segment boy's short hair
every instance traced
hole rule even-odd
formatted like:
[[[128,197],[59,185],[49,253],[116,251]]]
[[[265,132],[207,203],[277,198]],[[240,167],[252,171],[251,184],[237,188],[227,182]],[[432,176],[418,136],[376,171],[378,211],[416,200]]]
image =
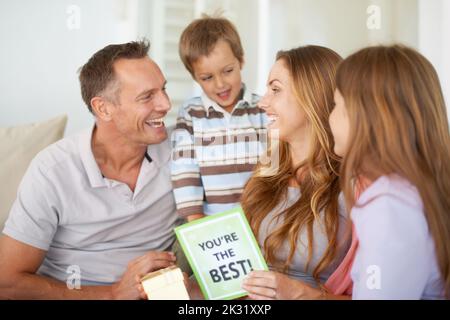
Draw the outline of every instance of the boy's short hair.
[[[218,41],[223,40],[229,44],[234,55],[242,64],[243,62],[244,52],[238,32],[232,22],[225,18],[218,16],[209,16],[204,14],[202,17],[191,22],[181,35],[179,46],[179,55],[184,65],[194,78],[194,73],[192,65],[194,63],[202,56],[206,56],[210,54]]]

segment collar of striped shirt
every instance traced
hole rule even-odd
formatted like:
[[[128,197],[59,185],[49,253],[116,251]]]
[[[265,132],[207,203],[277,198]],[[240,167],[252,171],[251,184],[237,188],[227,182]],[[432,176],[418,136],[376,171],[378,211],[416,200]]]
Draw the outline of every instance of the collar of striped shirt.
[[[203,91],[201,95],[202,104],[205,109],[207,117],[209,116],[209,113],[211,109],[222,113],[229,116],[232,115],[229,113],[221,107],[214,101],[207,96]],[[242,97],[237,103],[232,112],[237,109],[241,107],[245,107],[247,105],[251,106],[252,104],[252,95],[250,91],[251,90],[247,90],[246,86],[243,82],[242,85],[240,95]]]

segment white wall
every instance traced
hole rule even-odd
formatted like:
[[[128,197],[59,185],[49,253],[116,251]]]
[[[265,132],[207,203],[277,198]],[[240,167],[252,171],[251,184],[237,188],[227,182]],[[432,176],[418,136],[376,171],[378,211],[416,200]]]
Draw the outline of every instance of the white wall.
[[[127,19],[130,13],[123,1],[113,0],[68,0],[18,0],[16,1],[0,1],[0,39],[2,46],[0,53],[0,126],[7,126],[43,120],[59,114],[68,114],[69,120],[66,134],[88,126],[92,123],[92,118],[81,98],[77,71],[95,51],[108,44],[129,40],[135,32]],[[72,16],[65,11],[74,2],[80,9],[80,29],[70,30],[67,26],[67,20]]]
[[[445,99],[446,97],[447,115],[450,123],[450,1],[444,1],[443,3],[442,34],[442,52],[443,56],[441,68],[439,69],[440,77],[443,88]]]
[[[330,47],[344,57],[353,52],[365,46],[398,42],[417,48],[418,44],[417,37],[417,0],[263,0],[268,2],[268,19],[263,23],[267,32],[267,51],[261,54],[268,57],[268,59],[261,59],[257,57],[251,57],[250,61],[265,61],[268,65],[259,64],[258,68],[268,70],[273,63],[278,50],[313,44]],[[369,16],[367,12],[368,5],[375,5],[380,8],[381,16],[380,29],[369,30],[366,23]],[[257,23],[257,11],[253,9],[253,19],[247,19],[251,25],[250,31],[238,24],[239,29],[251,39],[257,39],[255,27]],[[259,91],[263,91],[265,79],[250,79],[256,82]],[[250,9],[245,17],[250,16]]]
[[[0,2],[0,39],[2,46],[0,53],[0,127],[43,120],[64,113],[69,114],[67,133],[72,133],[92,124],[92,118],[80,97],[77,70],[93,53],[107,44],[130,41],[146,35],[153,43],[151,53],[157,62],[162,61],[166,54],[161,45],[164,33],[161,29],[162,4],[168,0],[18,0]],[[448,100],[450,96],[450,0],[219,0],[188,0],[196,4],[200,3],[209,13],[222,6],[226,15],[234,21],[241,35],[246,55],[246,64],[242,75],[250,89],[263,93],[268,70],[273,63],[277,51],[309,44],[318,44],[328,46],[344,56],[360,48],[371,44],[401,42],[417,48],[429,58],[438,70]],[[368,15],[366,11],[370,4],[379,6],[381,10],[381,29],[369,30],[366,25]],[[80,29],[69,30],[66,25],[70,15],[65,11],[73,3],[81,9]],[[174,114],[179,105],[174,105]]]
[[[447,110],[447,114],[450,122],[450,1],[446,0],[419,0],[419,49],[433,64],[437,70],[439,76],[446,100]]]

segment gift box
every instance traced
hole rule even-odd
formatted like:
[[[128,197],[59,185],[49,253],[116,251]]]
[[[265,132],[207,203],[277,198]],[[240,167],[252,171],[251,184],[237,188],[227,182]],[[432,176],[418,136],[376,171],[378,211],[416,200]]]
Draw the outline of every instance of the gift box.
[[[184,278],[180,269],[175,266],[170,266],[170,267],[153,272],[148,274],[141,279],[142,286],[148,297],[148,300],[188,300],[190,299],[184,283]]]

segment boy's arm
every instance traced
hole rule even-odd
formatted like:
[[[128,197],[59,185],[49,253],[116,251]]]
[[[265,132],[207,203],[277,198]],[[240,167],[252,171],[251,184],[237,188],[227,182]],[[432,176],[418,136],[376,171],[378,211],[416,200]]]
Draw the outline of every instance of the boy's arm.
[[[195,220],[200,219],[206,216],[206,215],[202,213],[197,213],[199,214],[192,214],[186,217],[187,221],[190,222]]]
[[[192,119],[185,107],[181,107],[177,120],[176,127],[172,134],[173,150],[171,166],[172,181],[177,209],[178,214],[190,221],[200,218],[204,216],[203,210],[204,190],[201,178],[197,155],[195,149],[195,142]]]

